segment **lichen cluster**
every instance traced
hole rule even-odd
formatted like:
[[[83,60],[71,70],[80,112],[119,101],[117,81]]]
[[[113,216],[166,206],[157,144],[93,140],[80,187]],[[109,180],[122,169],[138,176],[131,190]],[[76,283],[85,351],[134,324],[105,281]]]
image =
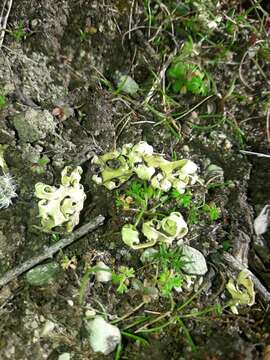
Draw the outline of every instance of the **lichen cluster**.
[[[16,197],[17,197],[16,190],[16,184],[14,180],[10,174],[9,175],[9,170],[5,160],[4,158],[4,154],[5,150],[9,147],[5,144],[0,144],[0,168],[3,175],[0,176],[0,209],[9,207],[12,203],[12,199]]]
[[[38,204],[39,211],[39,215],[41,219],[41,223],[43,231],[50,231],[55,227],[64,225],[67,232],[71,232],[75,226],[79,223],[79,216],[80,212],[83,208],[84,201],[86,197],[83,186],[80,183],[82,171],[81,167],[76,167],[73,171],[71,167],[68,166],[63,169],[61,176],[61,184],[58,188],[40,182],[35,185],[35,194],[37,198],[41,199]]]
[[[196,182],[197,178],[196,172],[197,168],[196,164],[190,160],[184,159],[173,161],[166,160],[162,155],[154,154],[153,147],[142,140],[137,144],[125,144],[121,150],[110,152],[100,156],[96,156],[92,159],[92,163],[100,167],[99,173],[94,175],[92,178],[96,183],[104,185],[107,189],[112,190],[120,186],[130,178],[135,173],[140,179],[149,181],[154,189],[159,189],[164,192],[168,192],[171,188],[175,188],[180,193],[184,193],[187,185],[192,185]]]
[[[142,229],[143,234],[148,241],[142,244],[141,245],[139,237],[139,232],[136,228],[135,225],[129,224],[124,225],[122,229],[122,238],[124,243],[134,249],[138,249],[143,248],[154,246],[158,242],[162,242],[167,245],[171,245],[174,239],[179,239],[186,235],[188,231],[187,225],[182,216],[179,212],[172,212],[169,216],[165,217],[161,220],[154,218],[150,220],[143,222]]]

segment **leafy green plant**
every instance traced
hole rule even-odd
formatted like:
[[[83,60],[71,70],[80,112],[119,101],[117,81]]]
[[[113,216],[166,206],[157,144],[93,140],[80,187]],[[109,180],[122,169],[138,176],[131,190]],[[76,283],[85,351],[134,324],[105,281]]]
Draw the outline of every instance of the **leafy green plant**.
[[[46,167],[50,160],[47,156],[43,156],[42,158],[37,161],[37,163],[33,164],[31,168],[32,171],[38,174],[44,174],[46,171]]]
[[[153,259],[156,260],[162,269],[163,270],[172,269],[177,272],[181,272],[181,271],[183,267],[186,262],[183,260],[183,256],[181,248],[179,247],[172,249],[169,248],[163,244],[161,244],[158,253],[154,254]]]
[[[0,93],[0,109],[4,108],[6,105],[6,98],[3,92],[1,90]]]
[[[26,39],[27,35],[27,33],[25,29],[25,25],[23,20],[20,20],[18,24],[17,28],[14,28],[16,29],[10,31],[10,35],[18,42],[20,42]]]
[[[170,297],[172,291],[174,287],[181,287],[184,280],[183,276],[182,269],[186,262],[183,257],[182,250],[179,246],[175,249],[171,249],[167,247],[163,244],[161,244],[158,252],[153,255],[153,259],[156,263],[160,271],[158,276],[157,283],[162,295],[165,297]]]
[[[194,205],[189,209],[187,222],[190,224],[198,224],[200,220],[200,210],[198,206]]]
[[[173,189],[170,193],[171,198],[175,199],[179,205],[184,207],[185,208],[189,207],[191,203],[192,197],[192,193],[190,192],[188,192],[184,194],[180,194],[177,190]]]
[[[211,222],[216,221],[220,216],[220,212],[221,214],[220,208],[217,207],[215,203],[209,203],[211,204],[207,204],[203,205],[202,210],[208,217],[209,218]]]
[[[116,285],[118,285],[117,289],[117,293],[122,294],[126,293],[128,290],[129,279],[135,277],[135,272],[133,268],[131,268],[124,266],[120,266],[118,270],[118,273],[113,272],[112,277],[112,282]]]
[[[76,256],[72,256],[70,259],[67,255],[64,255],[61,261],[61,266],[63,270],[68,270],[70,269],[75,270],[77,266],[77,260]]]
[[[175,93],[180,93],[184,94],[189,92],[195,95],[201,95],[206,96],[209,92],[209,88],[206,76],[206,74],[195,65],[181,61],[178,61],[170,66],[167,72],[167,75],[170,83],[169,88]]]
[[[141,182],[137,181],[133,181],[130,187],[127,191],[126,189],[126,194],[134,199],[136,204],[139,206],[144,206],[146,209],[149,200],[153,198],[159,198],[160,196],[160,191],[147,184],[146,180],[145,182],[141,181]]]
[[[175,274],[174,272],[169,270],[166,270],[161,273],[160,274],[158,280],[158,287],[160,288],[161,294],[165,297],[170,297],[171,295],[171,293],[174,287],[181,287],[181,286],[183,282],[183,278],[179,275]]]
[[[223,251],[228,251],[232,246],[229,240],[224,240],[222,244],[223,248]]]
[[[53,233],[51,236],[50,241],[53,243],[55,243],[59,241],[60,239],[60,235],[56,233]]]
[[[220,208],[216,206],[215,202],[210,202],[212,203],[201,205],[194,205],[189,208],[188,215],[188,223],[191,224],[198,224],[206,216],[210,222],[213,222],[220,218],[221,212]]]

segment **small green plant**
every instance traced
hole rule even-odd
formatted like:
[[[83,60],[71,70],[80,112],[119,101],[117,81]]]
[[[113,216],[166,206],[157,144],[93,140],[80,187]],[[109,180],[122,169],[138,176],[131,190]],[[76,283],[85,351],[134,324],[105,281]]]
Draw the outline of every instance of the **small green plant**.
[[[198,224],[200,220],[200,210],[198,206],[194,205],[189,209],[187,222],[190,224]]]
[[[203,205],[202,210],[208,217],[211,222],[213,222],[217,220],[220,216],[221,210],[220,212],[220,208],[217,207],[215,203],[209,203],[211,204],[207,204]]]
[[[184,94],[189,92],[195,95],[201,95],[206,96],[209,92],[209,88],[207,79],[205,73],[201,70],[196,65],[180,61],[178,61],[170,66],[167,72],[167,74],[169,81],[169,88],[175,93],[180,93]]]
[[[44,174],[46,171],[46,167],[50,160],[47,156],[43,156],[42,158],[37,161],[37,163],[33,164],[31,168],[32,171],[38,174]]]
[[[118,285],[117,290],[116,288],[117,293],[122,294],[126,293],[128,290],[129,279],[135,277],[135,272],[133,268],[131,266],[131,268],[124,266],[120,266],[118,270],[118,273],[113,272],[112,277],[112,282],[116,285]]]
[[[173,287],[181,287],[183,283],[183,279],[180,275],[176,274],[171,270],[166,270],[161,273],[160,274],[158,280],[158,287],[160,288],[161,294],[165,297],[170,297],[173,289],[175,288]]]
[[[160,189],[154,189],[147,181],[139,180],[135,180],[137,181],[132,181],[130,185],[124,192],[116,191],[115,205],[118,209],[129,210],[131,206],[138,208],[138,212],[143,212],[149,210],[149,206],[152,213],[156,208],[161,206],[161,205],[166,203],[169,199],[169,195],[164,194]]]
[[[159,198],[160,196],[160,191],[147,184],[146,180],[145,182],[141,181],[141,182],[137,181],[133,181],[131,184],[130,188],[126,191],[126,195],[127,195],[133,198],[137,206],[144,206],[146,209],[149,200],[153,198]]]
[[[197,224],[206,217],[210,222],[213,222],[220,218],[221,212],[220,208],[218,208],[214,202],[210,202],[212,203],[201,205],[194,205],[189,208],[188,215],[188,223],[191,224]]]
[[[72,269],[70,270],[75,270],[77,266],[77,260],[76,256],[72,256],[70,259],[67,255],[64,255],[63,259],[61,261],[61,266],[63,270],[67,270]]]
[[[83,31],[81,28],[79,31],[80,41],[82,42],[86,40],[89,36],[89,33],[87,31]]]
[[[10,31],[10,35],[18,42],[20,42],[26,39],[27,35],[27,33],[25,29],[25,25],[23,21],[24,20],[20,20],[17,27],[18,28],[14,28],[16,29]]]
[[[162,270],[172,269],[180,274],[183,267],[186,262],[183,259],[182,249],[179,246],[175,249],[169,249],[166,245],[162,244],[161,243],[159,250],[159,252],[155,254],[153,258],[157,261]]]
[[[184,194],[180,194],[177,190],[173,189],[170,193],[171,198],[175,199],[179,205],[185,208],[188,208],[190,206],[192,198],[192,193],[190,192],[188,192]]]
[[[161,244],[158,253],[154,254],[153,258],[157,265],[160,270],[157,281],[157,284],[161,292],[164,297],[170,297],[174,287],[181,287],[184,280],[183,276],[182,269],[186,262],[183,257],[182,249],[179,246],[175,249],[171,249],[167,248],[164,244]]]
[[[53,234],[52,234],[50,239],[52,243],[55,243],[59,241],[60,239],[60,235],[56,233],[55,233]]]
[[[79,32],[80,41],[83,42],[90,38],[91,36],[92,35],[96,33],[97,31],[97,29],[93,26],[88,26],[90,27],[86,27],[85,30],[80,29]]]
[[[224,240],[222,244],[223,248],[223,251],[228,251],[232,246],[229,240]]]
[[[4,108],[6,105],[6,98],[3,92],[0,90],[0,109]]]

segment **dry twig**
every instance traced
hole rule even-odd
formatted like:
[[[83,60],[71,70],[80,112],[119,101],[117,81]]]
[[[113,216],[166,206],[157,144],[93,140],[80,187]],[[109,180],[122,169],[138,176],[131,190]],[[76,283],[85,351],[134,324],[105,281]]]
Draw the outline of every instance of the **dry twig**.
[[[14,0],[5,0],[3,5],[0,17],[0,47],[1,49],[4,40],[7,24],[8,19],[11,9],[13,1]]]
[[[269,128],[270,128],[269,124],[270,118],[270,109],[267,110],[266,121],[266,126],[267,140],[269,144],[270,142],[270,132]]]
[[[53,245],[49,247],[47,247],[39,254],[19,265],[13,269],[4,274],[0,279],[0,287],[4,286],[20,275],[47,259],[52,258],[57,252],[71,244],[78,239],[92,231],[103,224],[104,218],[101,214],[94,219],[82,226],[67,237],[59,241]]]

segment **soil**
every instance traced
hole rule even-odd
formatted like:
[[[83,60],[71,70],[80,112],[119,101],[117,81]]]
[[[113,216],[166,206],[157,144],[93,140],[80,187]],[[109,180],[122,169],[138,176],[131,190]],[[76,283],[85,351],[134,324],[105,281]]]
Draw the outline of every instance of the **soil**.
[[[6,106],[0,107],[0,143],[8,145],[4,155],[9,171],[16,184],[17,196],[9,207],[0,209],[0,272],[2,276],[9,270],[33,257],[55,241],[55,234],[41,231],[37,199],[34,193],[36,182],[59,186],[62,169],[67,165],[83,167],[82,182],[87,196],[78,227],[100,214],[106,217],[104,225],[57,254],[53,260],[61,265],[65,256],[76,259],[74,267],[60,270],[49,284],[41,286],[31,286],[23,274],[0,290],[1,337],[0,344],[0,358],[19,360],[61,360],[60,355],[67,352],[72,360],[101,359],[114,359],[115,353],[104,355],[94,353],[89,344],[84,324],[86,312],[92,309],[107,314],[112,321],[132,311],[143,301],[141,293],[132,282],[127,283],[131,290],[120,295],[112,283],[98,283],[90,276],[81,302],[81,282],[87,268],[102,260],[115,271],[121,266],[133,267],[138,272],[137,279],[142,285],[147,276],[140,261],[141,251],[129,249],[121,240],[121,227],[133,217],[116,206],[117,193],[96,184],[91,180],[95,170],[91,161],[93,155],[100,155],[129,143],[134,144],[143,140],[152,145],[156,153],[164,154],[167,160],[189,158],[198,165],[200,178],[216,185],[206,192],[198,186],[194,202],[206,196],[207,203],[214,202],[220,208],[221,216],[212,222],[205,220],[190,224],[188,242],[202,252],[206,258],[209,270],[205,277],[199,277],[190,291],[174,293],[174,301],[178,304],[185,303],[198,289],[203,281],[207,285],[181,315],[219,304],[224,305],[230,296],[224,287],[230,277],[236,278],[238,273],[224,262],[222,255],[224,250],[241,260],[244,240],[248,253],[248,267],[270,292],[269,254],[270,238],[269,232],[259,236],[254,233],[253,220],[269,201],[270,187],[268,181],[270,159],[246,154],[241,150],[267,154],[270,148],[267,115],[269,111],[269,42],[265,33],[269,34],[269,5],[262,2],[263,9],[252,8],[253,1],[210,1],[212,14],[222,17],[219,27],[211,32],[199,16],[203,12],[186,1],[178,1],[66,0],[21,0],[13,2],[3,44],[0,50],[0,94],[4,94]],[[220,359],[269,359],[262,355],[270,344],[269,305],[257,291],[253,307],[242,306],[237,316],[228,307],[220,314],[213,312],[201,317],[184,317],[186,331],[175,321],[165,328],[152,333],[134,333],[138,326],[131,327],[127,330],[148,340],[148,346],[124,335],[120,359]],[[166,106],[161,82],[155,82],[169,58],[176,58],[191,36],[196,49],[192,62],[205,68],[215,84],[209,97],[190,93],[173,94]],[[170,301],[160,296],[147,303],[129,318],[130,322],[118,322],[121,331],[139,316],[161,315],[170,310]],[[131,76],[141,89],[134,96],[117,91],[117,72]],[[38,116],[39,124],[25,123],[23,136],[14,119],[32,109]],[[215,182],[207,171],[209,164],[217,165],[223,174]],[[144,101],[151,92],[153,84],[157,84],[147,108]],[[13,34],[23,23],[21,39]],[[242,24],[234,24],[237,16],[245,18]],[[189,8],[187,15],[181,14],[180,6]],[[44,334],[49,322],[53,323],[53,329]],[[44,155],[49,159],[45,166],[40,162]],[[224,23],[235,26],[234,30],[224,27]],[[185,114],[178,120],[175,114]],[[171,314],[163,319],[169,321]],[[209,41],[202,40],[203,34]]]

